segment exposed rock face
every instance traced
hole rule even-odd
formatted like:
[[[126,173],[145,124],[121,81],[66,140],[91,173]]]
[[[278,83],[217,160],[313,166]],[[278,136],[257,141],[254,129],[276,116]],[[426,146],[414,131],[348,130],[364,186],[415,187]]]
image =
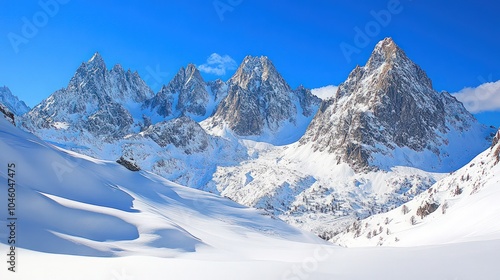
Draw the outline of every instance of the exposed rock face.
[[[190,63],[186,68],[181,68],[174,78],[169,83],[167,86],[163,86],[159,93],[153,98],[145,103],[145,106],[155,110],[161,116],[165,117],[172,116],[176,117],[180,115],[186,115],[205,116],[207,113],[207,107],[210,100],[210,96],[207,90],[207,86],[196,66]]]
[[[500,129],[499,129],[496,134],[494,138],[493,139],[491,148],[492,147],[493,147],[497,145],[500,141]]]
[[[338,154],[338,161],[348,163],[358,171],[370,169],[375,166],[383,165],[384,158],[394,158],[395,148],[405,148],[417,152],[430,151],[438,158],[446,154],[441,151],[441,147],[446,146],[448,141],[445,135],[451,131],[467,133],[477,122],[471,114],[453,97],[446,92],[438,93],[432,87],[431,81],[420,67],[410,60],[391,38],[387,38],[377,44],[365,67],[356,67],[345,82],[340,85],[335,96],[323,102],[301,141],[302,144],[312,143],[313,149]],[[411,164],[411,159],[402,165]],[[477,153],[481,150],[479,146]]]
[[[101,136],[108,135],[112,134],[113,138],[121,138],[130,133],[130,128],[134,122],[131,115],[124,107],[117,103],[110,103],[108,104],[104,104],[100,106],[99,110],[90,116],[84,126],[88,131],[94,135]]]
[[[209,87],[211,92],[214,97],[215,102],[218,104],[223,99],[227,96],[227,90],[228,92],[227,84],[223,81],[219,79],[216,80],[207,82],[207,86]]]
[[[496,134],[494,138],[493,139],[491,149],[494,149],[493,154],[493,155],[495,158],[495,164],[499,164],[498,163],[500,160],[500,129],[499,129]]]
[[[15,117],[13,113],[4,105],[1,102],[0,105],[0,112],[3,116],[6,119],[11,123],[14,125],[15,125]]]
[[[108,71],[102,58],[97,52],[87,63],[83,63],[78,69],[66,88],[57,91],[43,101],[23,117],[23,126],[29,130],[36,133],[38,129],[58,129],[62,126],[75,131],[86,130],[98,138],[107,140],[120,138],[130,132],[133,121],[129,108],[130,104],[139,104],[152,97],[153,93],[140,77],[137,72],[133,73],[129,70],[125,72],[120,65],[116,65],[112,70]]]
[[[134,172],[142,170],[138,167],[136,163],[133,162],[133,159],[125,159],[122,155],[116,162],[121,165],[123,166],[129,170]]]
[[[294,93],[297,97],[299,101],[300,106],[302,110],[302,115],[308,117],[315,114],[317,112],[318,106],[320,103],[320,99],[316,98],[311,92],[311,90],[306,88],[302,85],[301,85],[296,89],[295,88]]]
[[[20,116],[24,114],[30,110],[30,109],[24,102],[19,100],[17,96],[13,95],[9,88],[5,86],[1,87],[0,88],[0,103],[4,105],[4,107],[8,108],[8,110],[17,116]]]
[[[182,117],[171,120],[161,122],[151,126],[143,132],[141,134],[154,140],[159,146],[164,147],[171,144],[182,150],[187,154],[190,154],[203,151],[207,149],[209,141],[209,136],[198,123],[187,117]]]
[[[296,123],[299,113],[306,117],[316,110],[320,100],[302,87],[294,92],[277,71],[271,61],[266,57],[257,57],[247,56],[231,79],[228,82],[228,88],[227,97],[223,99],[217,108],[212,121],[214,126],[221,125],[226,125],[238,135],[243,136],[261,135],[264,130],[277,131],[282,127],[284,122]]]

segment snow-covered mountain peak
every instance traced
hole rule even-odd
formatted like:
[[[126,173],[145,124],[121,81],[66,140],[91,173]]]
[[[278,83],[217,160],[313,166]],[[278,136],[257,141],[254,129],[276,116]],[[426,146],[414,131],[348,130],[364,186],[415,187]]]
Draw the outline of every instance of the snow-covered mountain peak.
[[[228,89],[226,97],[222,100],[213,116],[209,122],[207,128],[218,127],[218,130],[228,128],[240,136],[248,136],[255,140],[264,141],[269,141],[276,144],[290,143],[296,141],[309,123],[313,113],[317,110],[320,100],[308,91],[293,91],[268,58],[264,56],[259,57],[247,56],[227,84]]]
[[[197,76],[200,72],[199,73],[198,69],[195,64],[191,63],[190,63],[186,66],[185,71],[186,73],[190,73],[194,75],[195,73]],[[183,67],[180,69],[184,69]]]
[[[229,82],[238,86],[244,89],[252,90],[260,87],[264,83],[268,83],[280,86],[285,90],[290,90],[289,86],[278,72],[273,64],[269,58],[265,56],[256,57],[254,56],[246,56],[238,69]]]
[[[264,66],[269,66],[273,64],[267,56],[257,56],[247,55],[243,60],[241,65],[245,71],[251,71],[255,69],[256,68],[260,68]]]
[[[200,71],[198,69],[194,64],[191,63],[186,66],[186,68],[182,67],[176,75],[173,80],[180,79],[181,79],[184,84],[185,85],[186,85],[194,79],[195,80],[193,82],[197,83],[204,84],[205,82],[201,75]]]
[[[126,72],[122,66],[121,64],[115,64],[111,70],[113,72],[121,72],[125,73]],[[131,72],[129,69],[128,72]]]
[[[313,149],[337,154],[340,162],[348,163],[357,170],[362,170],[369,166],[381,167],[387,169],[393,166],[404,165],[416,167],[431,171],[447,171],[456,170],[486,147],[486,137],[491,131],[486,131],[460,103],[446,92],[438,93],[432,87],[432,82],[421,68],[407,57],[405,53],[389,37],[378,43],[366,65],[362,67],[356,67],[339,87],[335,98],[325,101],[301,140],[301,144],[312,143]],[[466,143],[469,150],[465,152],[458,149]]]
[[[0,88],[0,103],[1,103],[5,106],[14,114],[18,116],[20,116],[24,114],[30,110],[30,108],[22,101],[18,99],[18,97],[13,94],[12,93],[8,87],[4,86]]]
[[[115,65],[112,69],[108,71],[105,62],[97,52],[88,62],[83,62],[69,82],[67,87],[55,92],[25,115],[22,122],[24,127],[46,139],[56,140],[61,137],[65,139],[74,139],[83,131],[88,131],[97,138],[104,139],[111,137],[121,137],[130,132],[134,123],[134,119],[141,120],[141,115],[136,116],[137,108],[146,100],[153,97],[153,92],[140,77],[137,73],[127,72],[119,65]],[[42,133],[41,128],[52,130],[66,129],[71,137],[50,132]]]
[[[402,49],[394,42],[392,38],[388,37],[387,37],[376,44],[370,58],[369,62],[372,60],[379,60],[380,57],[383,61],[388,62],[394,59],[401,58],[407,58],[406,55]]]
[[[100,52],[96,52],[88,61],[86,64],[91,67],[100,67],[104,66],[104,69],[106,65],[103,58],[102,57],[99,53]]]
[[[387,78],[398,75],[405,76],[408,78],[414,77],[417,82],[422,85],[427,87],[432,90],[432,83],[430,79],[422,69],[408,57],[404,51],[390,38],[385,38],[376,45],[367,63],[364,68],[369,72],[379,72],[383,78]]]
[[[76,71],[75,76],[81,77],[91,77],[96,80],[97,84],[103,82],[104,77],[107,72],[107,67],[104,61],[100,54],[96,52],[87,62],[83,62],[80,66]],[[75,80],[74,82],[76,87],[81,81]]]
[[[207,118],[213,111],[215,96],[210,95],[207,84],[194,64],[189,64],[185,67],[181,67],[172,80],[158,92],[156,96],[145,103],[145,107],[148,108],[157,114],[165,118],[177,117],[186,115],[199,120]]]

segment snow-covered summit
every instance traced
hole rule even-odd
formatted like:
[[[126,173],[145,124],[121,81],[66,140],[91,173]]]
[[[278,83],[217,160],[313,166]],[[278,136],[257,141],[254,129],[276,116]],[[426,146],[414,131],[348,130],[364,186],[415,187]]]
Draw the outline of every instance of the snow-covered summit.
[[[413,71],[411,75],[415,76],[419,83],[424,85],[427,87],[432,89],[432,82],[423,70],[419,66],[409,59],[405,52],[394,42],[392,38],[388,37],[377,43],[369,59],[366,64],[367,71],[371,70],[375,70],[380,67],[384,67],[382,71],[387,71],[399,69],[406,71]]]
[[[8,87],[4,86],[0,88],[0,103],[1,103],[5,106],[13,113],[17,116],[20,116],[24,114],[30,110],[30,108],[22,101],[18,99],[18,97],[13,94],[12,93]]]
[[[227,83],[228,87],[227,95],[218,106],[207,127],[228,128],[238,135],[244,137],[248,136],[273,143],[280,142],[277,136],[288,130],[296,130],[303,131],[311,119],[311,113],[317,110],[320,100],[308,91],[301,90],[293,91],[288,84],[279,73],[271,61],[265,56],[258,57],[246,56],[235,73]]]
[[[262,84],[274,85],[278,91],[285,92],[290,91],[290,87],[279,73],[271,61],[267,56],[246,56],[243,60],[240,66],[230,80],[229,83],[244,89],[252,91],[258,90]]]
[[[385,169],[399,165],[411,166],[431,171],[452,171],[460,167],[480,152],[488,145],[487,138],[491,131],[478,123],[462,104],[446,92],[437,93],[432,87],[432,82],[421,68],[407,57],[403,50],[397,46],[391,38],[386,38],[377,44],[365,66],[355,68],[349,75],[348,79],[340,85],[335,96],[328,100],[324,101],[300,142],[304,145],[310,145],[315,151],[325,151],[337,155],[338,161],[347,163],[359,171],[377,167]]]
[[[134,123],[142,117],[136,115],[137,109],[145,100],[153,97],[153,92],[140,77],[137,72],[125,71],[119,64],[108,71],[101,56],[97,53],[87,62],[82,63],[66,87],[55,92],[23,117],[22,125],[29,130],[38,134],[41,129],[56,131],[60,129],[71,131],[76,134],[82,131],[87,131],[98,138],[103,139],[120,138],[132,131]],[[48,135],[52,133],[44,133]]]
[[[188,64],[186,68],[182,67],[170,82],[162,87],[155,97],[145,102],[143,107],[148,108],[163,118],[169,118],[181,116],[189,116],[193,118],[201,120],[206,118],[213,113],[216,99],[215,95],[211,93],[210,88],[202,77],[199,71],[194,64]]]
[[[103,58],[102,57],[99,52],[95,52],[93,56],[86,62],[88,63],[82,63],[84,64],[89,68],[99,69],[104,70],[106,70],[106,65]]]

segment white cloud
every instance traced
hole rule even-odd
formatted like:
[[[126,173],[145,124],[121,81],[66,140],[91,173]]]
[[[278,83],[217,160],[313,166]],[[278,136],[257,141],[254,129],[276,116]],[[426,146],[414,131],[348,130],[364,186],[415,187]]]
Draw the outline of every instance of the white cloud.
[[[216,53],[212,53],[208,58],[205,64],[198,66],[198,69],[202,72],[219,76],[222,76],[226,74],[226,70],[233,70],[237,68],[237,64],[234,59],[227,55],[222,56]]]
[[[313,89],[311,90],[312,94],[313,94],[322,99],[325,100],[335,95],[337,91],[338,87],[333,85],[329,85],[324,87]]]
[[[473,113],[477,113],[481,112],[488,111],[500,110],[500,80],[498,81],[485,83],[475,88],[465,88],[456,93],[452,93],[457,99],[463,103],[467,110]]]

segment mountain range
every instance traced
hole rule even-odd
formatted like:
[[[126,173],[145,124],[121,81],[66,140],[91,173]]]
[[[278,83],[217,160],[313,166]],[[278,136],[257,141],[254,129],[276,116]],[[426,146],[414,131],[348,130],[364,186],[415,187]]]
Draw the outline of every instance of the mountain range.
[[[182,67],[172,80],[155,94],[136,73],[116,65],[109,71],[99,52],[80,66],[66,88],[59,89],[31,110],[15,100],[4,86],[2,103],[15,115],[15,123],[20,127],[57,146],[104,160],[125,160],[140,169],[150,171],[180,184],[221,195],[248,206],[264,209],[272,215],[330,240],[355,221],[394,209],[424,193],[450,172],[456,171],[490,146],[496,129],[482,125],[449,93],[435,91],[427,74],[400,49],[390,37],[377,44],[365,66],[355,68],[330,99],[322,101],[303,86],[292,89],[267,57],[246,56],[230,80],[205,81],[194,64]]]
[[[499,134],[495,139],[495,145],[471,163],[475,172],[482,169],[488,173],[479,181],[486,182],[470,195],[466,186],[456,203],[450,200],[449,212],[442,215],[451,218],[452,225],[457,225],[457,217],[461,221],[459,231],[434,231],[436,224],[424,232],[432,234],[434,239],[446,237],[452,233],[463,238],[474,229],[474,235],[465,243],[438,244],[433,246],[388,248],[343,248],[322,240],[316,236],[286,224],[261,210],[248,208],[226,198],[179,185],[147,171],[132,171],[118,163],[93,158],[58,147],[20,129],[7,121],[10,117],[0,113],[0,164],[10,170],[0,173],[1,180],[9,183],[9,194],[15,194],[15,207],[6,199],[0,200],[0,207],[11,211],[9,215],[0,215],[0,220],[9,230],[0,230],[0,250],[9,257],[0,273],[2,279],[140,279],[163,279],[167,276],[176,279],[356,279],[392,279],[393,275],[411,280],[430,279],[496,279],[498,275],[496,264],[498,257],[498,190],[498,170],[489,168],[498,158]],[[402,239],[395,244],[412,244],[407,230],[396,234]],[[475,184],[481,176],[475,173],[465,180]],[[398,221],[387,221],[391,230],[398,231]],[[469,196],[474,203],[462,204]],[[423,263],[426,269],[414,269]],[[451,179],[460,177],[459,170]],[[15,244],[8,244],[7,240],[15,240]],[[376,240],[380,236],[377,227]]]

